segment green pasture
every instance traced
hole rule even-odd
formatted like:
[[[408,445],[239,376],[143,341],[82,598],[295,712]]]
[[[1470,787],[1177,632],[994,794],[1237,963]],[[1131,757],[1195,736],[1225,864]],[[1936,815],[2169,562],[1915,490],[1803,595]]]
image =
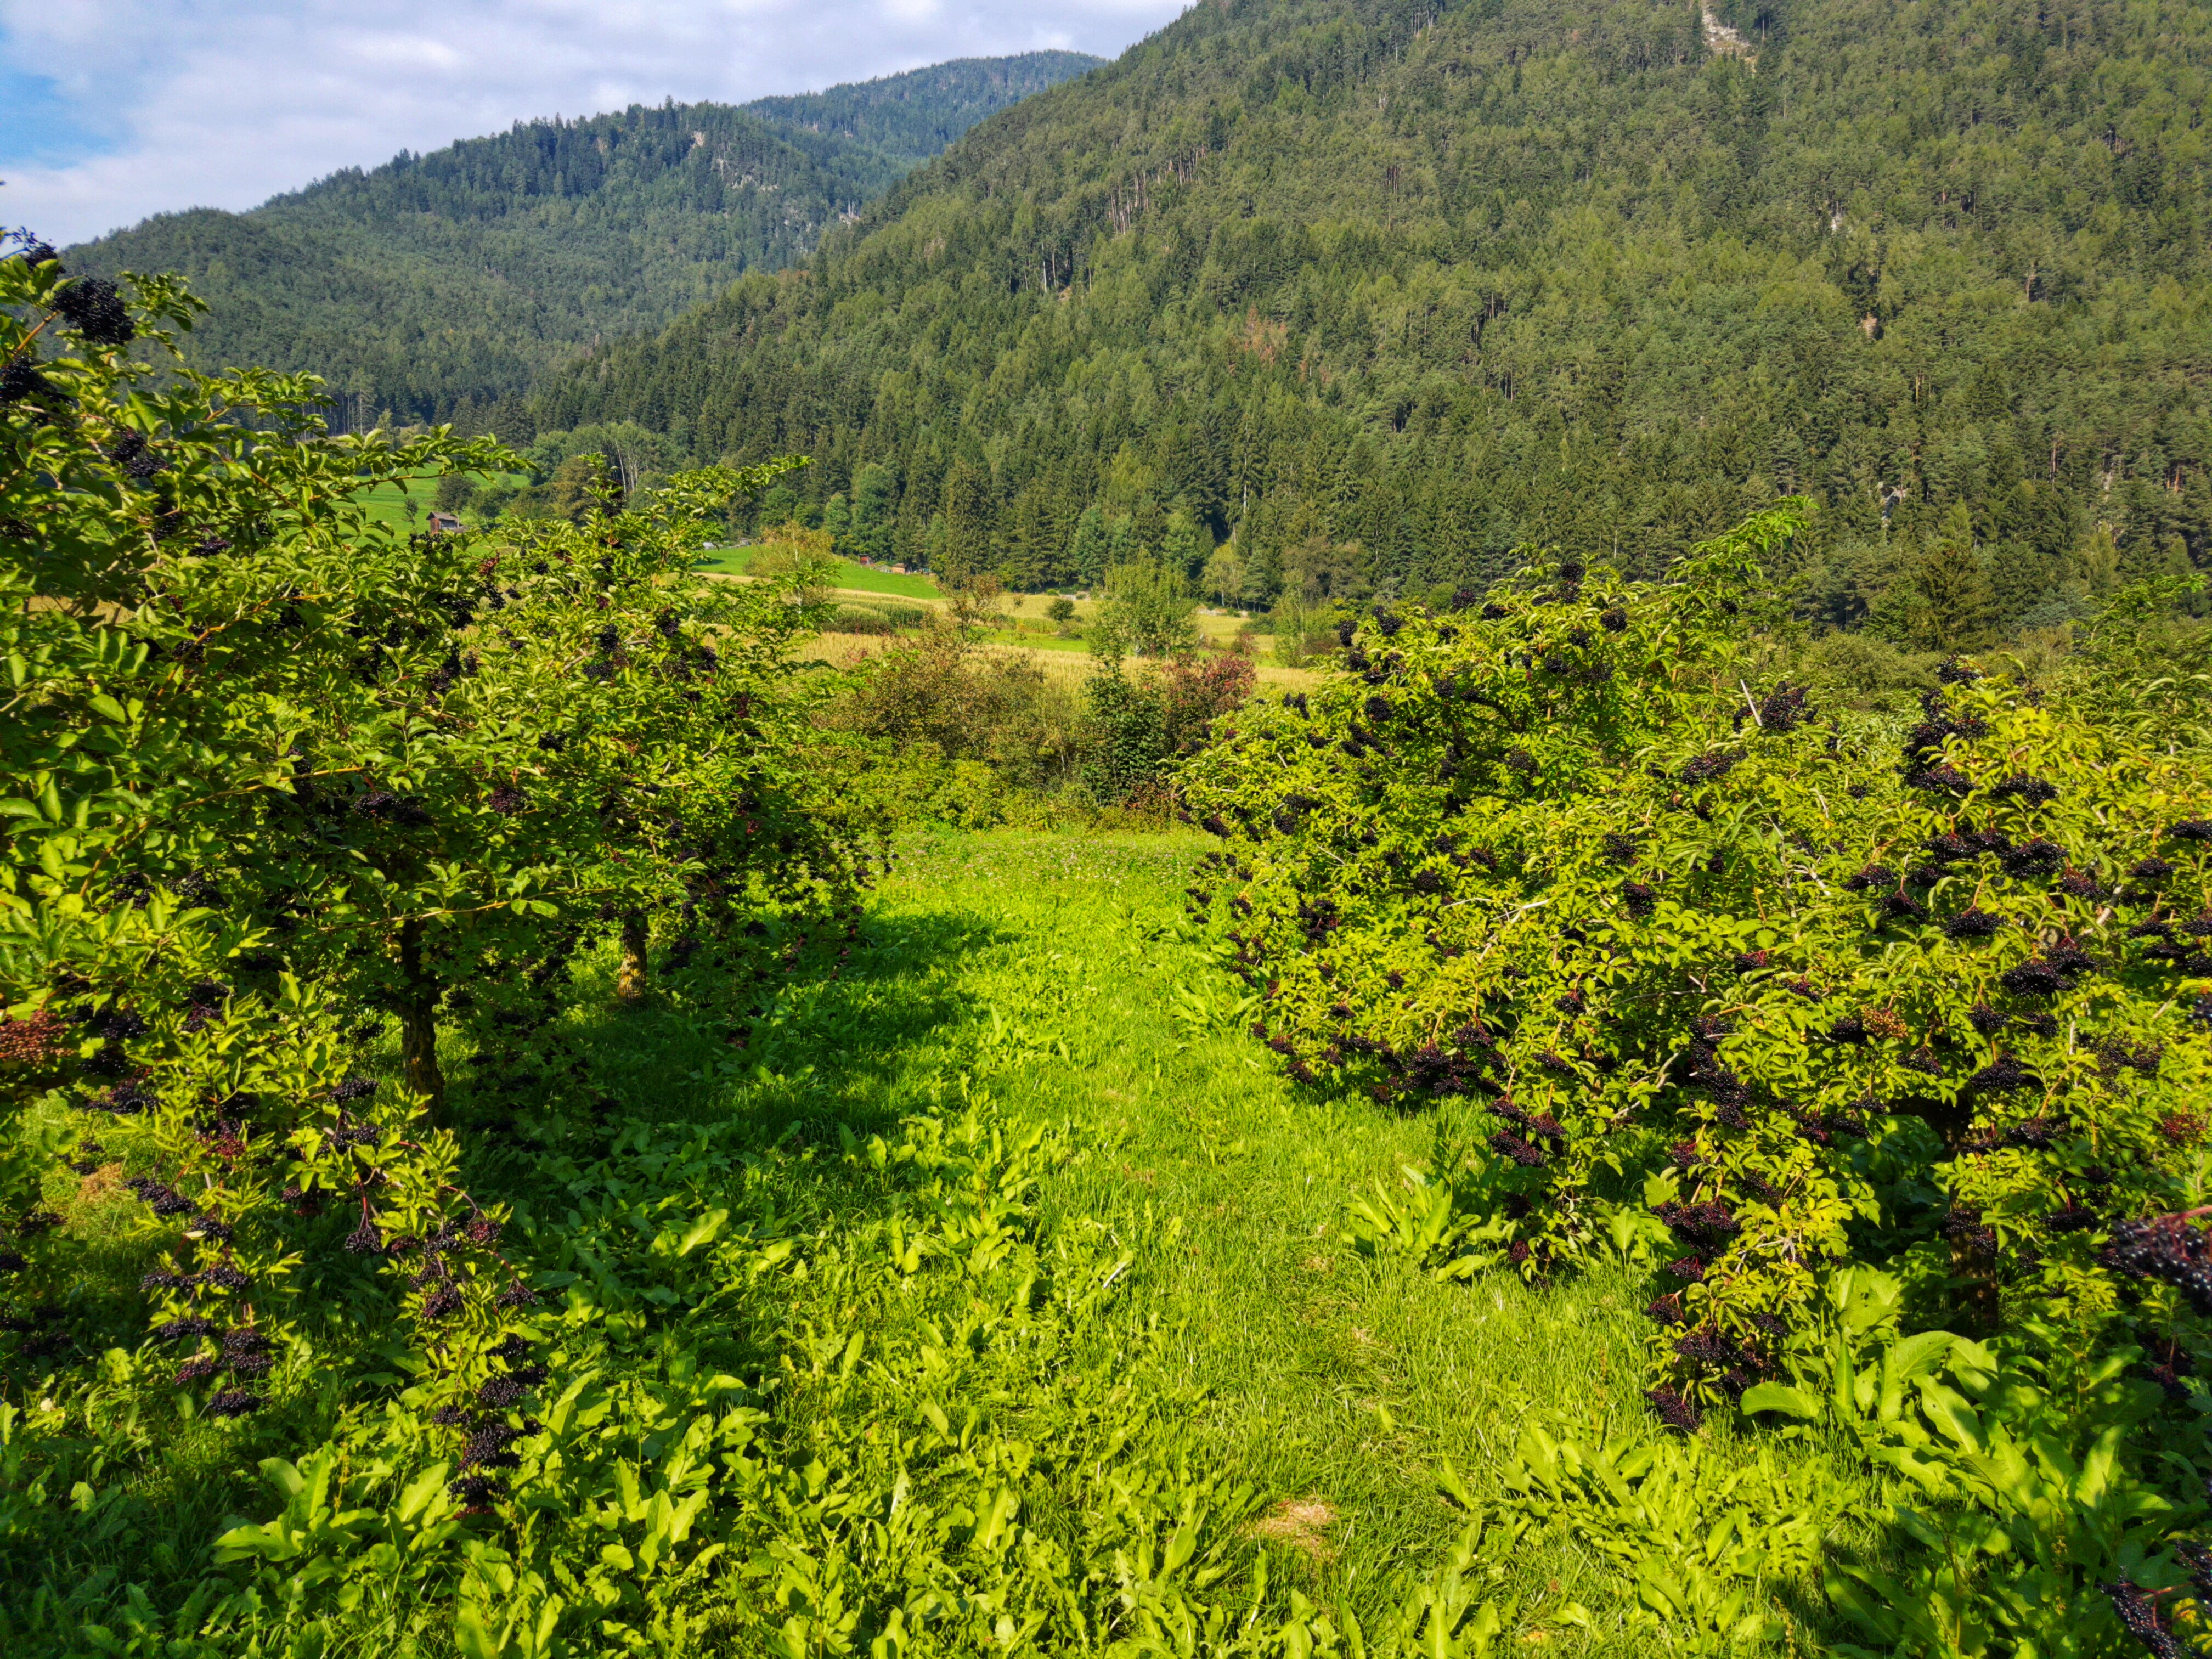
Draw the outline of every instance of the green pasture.
[[[880,594],[918,600],[940,601],[945,596],[933,581],[923,576],[902,575],[842,559],[836,561],[832,586],[843,591]],[[755,550],[748,546],[710,550],[697,568],[714,574],[743,575]]]
[[[394,481],[358,492],[355,498],[366,510],[371,521],[403,533],[413,533],[427,527],[428,516],[434,506],[439,477],[433,472],[414,480],[404,486]],[[479,483],[497,482],[521,489],[532,481],[526,474],[489,475]],[[411,520],[406,509],[410,497],[417,510]],[[474,514],[463,513],[462,519],[474,529]]]

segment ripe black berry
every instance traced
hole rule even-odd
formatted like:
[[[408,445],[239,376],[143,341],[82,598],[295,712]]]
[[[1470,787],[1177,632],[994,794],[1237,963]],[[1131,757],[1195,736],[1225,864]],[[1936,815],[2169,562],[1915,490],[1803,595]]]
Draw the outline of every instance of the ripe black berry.
[[[95,345],[122,346],[135,337],[135,325],[115,284],[94,277],[77,277],[66,285],[55,295],[54,308],[82,338]]]

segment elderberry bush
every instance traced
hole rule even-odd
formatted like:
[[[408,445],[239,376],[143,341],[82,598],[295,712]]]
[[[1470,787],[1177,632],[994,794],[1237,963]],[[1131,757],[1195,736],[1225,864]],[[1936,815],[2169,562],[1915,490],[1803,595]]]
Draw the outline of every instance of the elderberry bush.
[[[1261,1000],[1256,1033],[1302,1086],[1359,1092],[1398,1111],[1440,1112],[1466,1149],[1455,1176],[1474,1259],[1553,1276],[1641,1237],[1667,1293],[1650,1350],[1652,1398],[1676,1425],[1787,1374],[1786,1331],[1802,1323],[1826,1274],[1880,1238],[1898,1241],[1873,1258],[1929,1287],[1927,1317],[1978,1334],[2055,1318],[2104,1342],[2122,1284],[2112,1226],[2180,1203],[2212,1104],[2212,1042],[2190,1014],[2212,970],[2182,929],[2212,895],[2203,836],[2212,778],[2193,750],[2151,745],[2005,678],[1954,664],[1904,738],[1759,678],[1761,619],[1738,601],[1765,588],[1759,562],[1800,529],[1802,511],[1786,503],[1689,556],[1656,583],[1534,563],[1475,611],[1391,612],[1347,629],[1355,668],[1291,707],[1256,704],[1184,773],[1189,813],[1220,840],[1200,881],[1228,966]],[[1934,1190],[1974,1223],[1946,1231],[1884,1212],[1888,1194]],[[2152,1275],[2193,1297],[2193,1264]]]
[[[304,1373],[292,1339],[343,1307],[404,1353],[432,1455],[459,1456],[477,1411],[526,1407],[553,1375],[516,1349],[537,1297],[502,1209],[472,1193],[469,1171],[488,1151],[448,1098],[440,1043],[483,1054],[554,1022],[574,994],[571,964],[597,945],[623,950],[648,988],[653,962],[720,943],[756,969],[775,948],[744,932],[774,919],[781,942],[847,920],[870,870],[869,835],[801,753],[811,726],[793,647],[820,618],[799,592],[696,576],[699,546],[732,501],[786,468],[710,469],[499,539],[394,537],[372,523],[360,497],[380,484],[518,465],[491,440],[325,434],[314,381],[252,370],[210,378],[164,358],[199,307],[170,279],[73,277],[52,259],[0,258],[0,635],[18,671],[0,740],[0,795],[29,809],[1,820],[0,1264],[21,1328],[0,1334],[0,1382],[30,1381],[97,1357],[53,1334],[78,1303],[87,1241],[31,1222],[49,1176],[99,1171],[97,1136],[115,1138],[128,1164],[137,1299],[161,1370],[207,1424],[243,1425],[329,1383]],[[80,1118],[62,1142],[24,1127],[33,1105]],[[550,1112],[574,1106],[566,1080],[540,1089]]]

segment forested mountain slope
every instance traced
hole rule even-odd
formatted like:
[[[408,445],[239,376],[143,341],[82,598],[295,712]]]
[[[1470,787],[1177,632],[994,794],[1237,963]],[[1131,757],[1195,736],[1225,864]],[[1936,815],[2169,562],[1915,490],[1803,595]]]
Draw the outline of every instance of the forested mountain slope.
[[[869,82],[745,106],[669,104],[580,119],[538,121],[368,170],[348,169],[243,215],[204,209],[161,216],[64,254],[71,269],[112,276],[119,269],[180,271],[214,309],[191,341],[191,356],[204,367],[246,362],[321,373],[349,395],[345,419],[448,420],[522,439],[530,435],[519,398],[538,371],[606,337],[656,327],[750,270],[778,270],[811,249],[823,229],[882,193],[911,165],[994,111],[1097,64],[1081,53],[1044,52],[1006,58],[960,60]]]
[[[1106,70],[1006,112],[913,176],[800,270],[750,278],[652,340],[628,343],[545,387],[538,415],[550,425],[625,416],[695,432],[704,453],[816,454],[806,487],[826,497],[872,463],[896,486],[896,544],[1027,582],[1076,580],[1113,544],[1200,557],[1207,537],[1237,537],[1249,592],[1420,586],[1494,574],[1520,538],[1658,559],[1778,493],[1809,490],[1827,506],[1810,548],[1816,603],[1838,621],[1904,606],[1953,638],[2063,611],[2082,580],[2208,556],[2206,92],[2212,13],[2182,0],[1995,0],[1947,4],[1739,0],[1705,15],[1681,0],[1227,0],[1199,7]]]
[[[806,134],[860,143],[905,167],[933,157],[980,121],[1009,105],[1101,65],[1104,60],[1073,52],[1045,51],[1013,57],[954,60],[876,81],[832,87],[824,92],[757,99],[742,107],[772,125],[789,141],[803,144]]]

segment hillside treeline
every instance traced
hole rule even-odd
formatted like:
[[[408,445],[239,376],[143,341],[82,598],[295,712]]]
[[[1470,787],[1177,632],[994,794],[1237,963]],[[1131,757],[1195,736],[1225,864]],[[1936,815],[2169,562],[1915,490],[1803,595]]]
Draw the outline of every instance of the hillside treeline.
[[[539,395],[544,426],[631,417],[734,459],[810,452],[805,488],[823,504],[880,468],[896,552],[1031,586],[1083,580],[1107,544],[1161,553],[1178,516],[1206,533],[1174,537],[1185,560],[1233,542],[1249,599],[1430,589],[1497,577],[1527,539],[1652,568],[1770,498],[1803,492],[1825,507],[1794,571],[1829,622],[1882,621],[1949,646],[2078,613],[2083,593],[2209,556],[2204,395],[2205,16],[2182,3],[1881,7],[1845,0],[1722,7],[1709,24],[1685,3],[1242,0],[1196,9],[1107,70],[1023,103],[915,175],[802,270],[749,278],[657,337],[601,353]]]
[[[70,268],[112,278],[125,269],[183,273],[215,308],[187,344],[188,361],[206,370],[247,363],[320,374],[333,385],[340,426],[439,421],[523,442],[533,435],[524,399],[535,375],[605,340],[659,326],[748,271],[782,269],[811,251],[824,230],[882,194],[908,167],[996,109],[1092,66],[1081,53],[1043,52],[1009,58],[960,60],[878,81],[744,106],[668,103],[579,119],[545,118],[369,169],[348,168],[242,215],[207,209],[158,216],[129,230],[67,251]]]

